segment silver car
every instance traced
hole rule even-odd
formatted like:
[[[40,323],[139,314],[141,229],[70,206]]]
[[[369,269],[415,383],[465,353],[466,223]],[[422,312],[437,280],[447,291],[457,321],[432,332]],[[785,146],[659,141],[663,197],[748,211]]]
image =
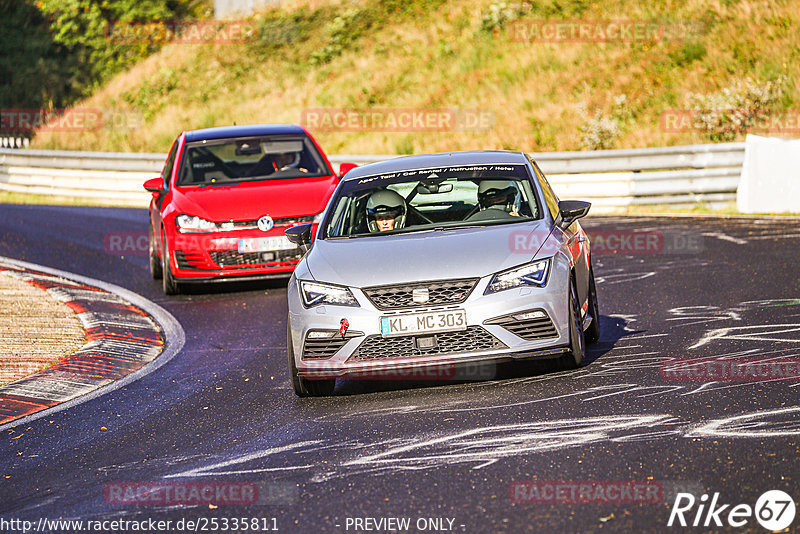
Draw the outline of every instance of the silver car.
[[[332,395],[337,377],[426,377],[425,369],[527,358],[560,358],[563,368],[577,368],[584,364],[585,344],[599,338],[598,307],[588,239],[577,220],[588,213],[589,202],[559,201],[535,161],[522,152],[472,151],[403,157],[355,168],[342,179],[327,206],[318,229],[309,223],[285,230],[289,240],[308,249],[288,283],[288,357],[292,385],[298,396]]]

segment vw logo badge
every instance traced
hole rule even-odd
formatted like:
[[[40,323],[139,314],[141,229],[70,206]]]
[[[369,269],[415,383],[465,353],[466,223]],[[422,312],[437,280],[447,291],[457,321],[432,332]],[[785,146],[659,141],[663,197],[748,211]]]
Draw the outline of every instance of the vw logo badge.
[[[274,220],[268,215],[266,215],[257,220],[257,225],[260,231],[266,232],[272,229],[274,225]]]
[[[429,298],[429,288],[416,288],[418,289],[413,289],[412,294],[412,298],[413,302],[423,304],[428,302]]]

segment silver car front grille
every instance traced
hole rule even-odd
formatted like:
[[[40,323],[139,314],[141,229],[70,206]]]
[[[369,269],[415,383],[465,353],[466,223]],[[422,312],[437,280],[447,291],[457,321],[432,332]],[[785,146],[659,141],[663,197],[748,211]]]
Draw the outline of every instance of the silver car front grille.
[[[389,310],[405,308],[415,308],[444,305],[459,304],[465,301],[478,282],[477,278],[455,280],[441,280],[437,281],[369,287],[362,290],[375,306],[381,310]],[[415,289],[417,296],[415,300]]]
[[[508,348],[507,346],[480,326],[470,326],[466,330],[426,335],[390,337],[385,338],[380,335],[372,335],[367,337],[349,359],[349,361],[380,360],[385,359],[417,357],[451,353],[465,353],[496,349]]]

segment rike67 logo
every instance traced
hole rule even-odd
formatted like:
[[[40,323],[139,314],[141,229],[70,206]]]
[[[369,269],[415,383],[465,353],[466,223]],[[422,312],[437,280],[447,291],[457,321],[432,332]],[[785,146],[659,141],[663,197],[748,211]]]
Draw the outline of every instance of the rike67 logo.
[[[757,500],[753,508],[748,504],[741,504],[733,505],[720,503],[720,492],[715,492],[709,501],[709,494],[703,494],[698,500],[690,493],[678,493],[672,507],[667,526],[718,527],[742,527],[749,524],[753,517],[764,528],[771,531],[781,531],[788,528],[794,521],[796,509],[794,501],[791,496],[780,490],[771,490],[762,494]]]

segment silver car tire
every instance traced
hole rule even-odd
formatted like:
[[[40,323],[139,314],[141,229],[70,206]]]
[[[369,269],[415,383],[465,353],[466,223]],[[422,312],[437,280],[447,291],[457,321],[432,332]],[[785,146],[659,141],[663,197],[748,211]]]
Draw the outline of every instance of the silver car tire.
[[[600,337],[600,318],[595,279],[592,269],[590,265],[589,294],[589,312],[592,317],[592,321],[585,333],[585,338],[587,343],[592,344],[598,341]]]
[[[569,303],[569,352],[563,356],[561,360],[562,368],[567,369],[576,369],[582,367],[585,362],[585,348],[586,344],[583,329],[576,287],[573,279],[570,280]]]

